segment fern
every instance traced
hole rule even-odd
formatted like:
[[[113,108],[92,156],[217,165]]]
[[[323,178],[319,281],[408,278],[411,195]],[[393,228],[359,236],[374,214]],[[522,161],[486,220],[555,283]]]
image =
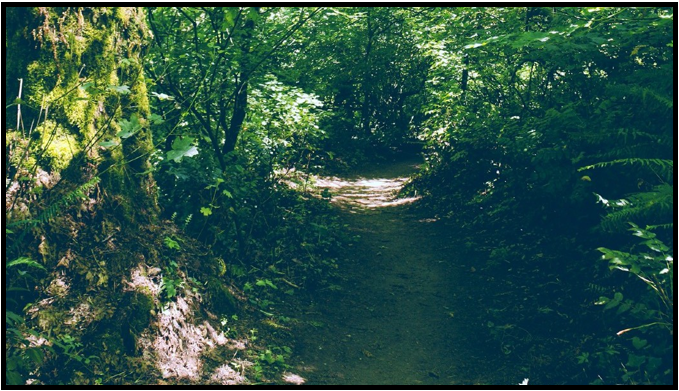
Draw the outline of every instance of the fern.
[[[672,227],[674,223],[666,223],[667,220],[672,220],[674,205],[673,185],[668,184],[665,184],[654,187],[652,191],[636,193],[629,196],[627,200],[617,200],[612,202],[605,200],[600,196],[600,201],[612,208],[617,209],[611,212],[604,217],[601,223],[601,227],[605,230],[610,231],[618,230],[626,225],[628,222],[645,220],[654,222],[661,221],[656,227]]]
[[[673,223],[665,223],[667,224],[648,225],[646,226],[646,230],[651,231],[653,231],[659,229],[665,229],[670,230],[668,229],[673,229],[674,225]]]
[[[631,145],[616,147],[616,148],[592,155],[591,158],[595,158],[601,160],[609,160],[624,159],[630,156],[647,156],[657,150],[659,144],[665,145],[668,143],[660,142],[647,142],[643,143],[638,143]]]
[[[637,142],[642,140],[646,140],[656,142],[659,136],[655,134],[635,128],[617,128],[619,129],[608,132],[590,133],[585,133],[574,135],[572,136],[589,144],[600,144],[605,143],[610,145],[612,141],[620,144],[629,144],[633,142]]]
[[[609,291],[609,289],[604,287],[603,286],[592,283],[588,283],[588,285],[587,290],[596,294],[601,295]]]
[[[651,170],[656,174],[662,177],[669,182],[671,182],[673,177],[673,160],[661,159],[628,158],[605,162],[601,162],[579,168],[578,171],[583,171],[598,168],[603,168],[618,165],[637,165]]]
[[[60,199],[49,206],[34,220],[31,220],[35,223],[43,223],[47,222],[53,218],[62,210],[74,204],[78,201],[86,198],[89,191],[95,187],[99,183],[100,179],[99,177],[94,177],[89,181],[70,192]]]
[[[40,269],[45,270],[46,270],[44,266],[32,259],[27,257],[21,257],[19,258],[14,260],[6,264],[5,268],[9,268],[20,265],[23,265]]]
[[[186,230],[192,219],[193,215],[194,214],[189,214],[186,218],[184,222],[184,224],[183,229]]]
[[[672,112],[673,110],[673,100],[671,96],[669,98],[664,96],[656,91],[649,88],[643,87],[634,87],[630,89],[630,92],[641,95],[642,99],[645,104],[649,105],[653,103],[658,103],[661,107],[667,111]]]

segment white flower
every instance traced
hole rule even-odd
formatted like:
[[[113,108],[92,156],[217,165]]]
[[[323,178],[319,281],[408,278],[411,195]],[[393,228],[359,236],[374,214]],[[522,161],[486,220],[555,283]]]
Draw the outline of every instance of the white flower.
[[[528,385],[529,379],[527,378],[525,378],[522,382],[517,385]]]

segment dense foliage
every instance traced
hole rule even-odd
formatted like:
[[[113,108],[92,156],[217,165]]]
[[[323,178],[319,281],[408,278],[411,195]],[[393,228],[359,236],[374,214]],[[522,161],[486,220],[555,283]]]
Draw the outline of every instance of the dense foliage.
[[[520,293],[533,296],[556,278],[567,286],[511,317],[521,326],[540,318],[540,312],[563,313],[566,318],[580,317],[582,327],[600,317],[595,314],[574,313],[573,303],[592,303],[592,295],[609,293],[595,304],[604,305],[608,317],[618,316],[618,321],[602,320],[604,327],[638,327],[635,332],[583,341],[571,352],[587,370],[590,380],[607,384],[671,382],[673,302],[665,298],[673,296],[673,270],[673,114],[673,18],[671,9],[653,8],[533,8],[452,10],[427,43],[433,62],[427,87],[429,94],[421,137],[427,141],[427,168],[412,184],[437,211],[492,233],[487,267],[500,273],[506,261],[514,271],[526,269],[518,278],[535,285]],[[621,276],[605,273],[591,250],[604,243],[620,251],[601,249],[612,270],[626,270],[640,279],[623,280]],[[628,238],[626,228],[647,241],[640,244]],[[495,322],[507,323],[508,313],[500,311]],[[651,288],[644,292],[642,280]],[[634,223],[654,232],[639,229]]]
[[[488,294],[486,333],[499,339],[502,353],[514,357],[544,383],[671,384],[674,374],[674,129],[673,7],[450,7],[126,7],[8,8],[6,23],[6,191],[5,328],[7,384],[41,383],[122,383],[140,381],[135,371],[154,376],[139,347],[154,327],[151,317],[196,294],[206,298],[201,318],[238,319],[238,314],[275,320],[276,306],[289,296],[331,287],[339,274],[337,256],[345,237],[324,196],[313,195],[310,174],[364,163],[401,150],[423,147],[424,167],[404,191],[423,196],[420,206],[457,226],[464,251],[496,282]],[[256,364],[251,377],[265,382],[268,374],[284,370],[288,346],[249,352]],[[158,271],[158,291],[128,288],[131,270],[139,265]],[[122,315],[131,326],[121,329],[117,322]]]

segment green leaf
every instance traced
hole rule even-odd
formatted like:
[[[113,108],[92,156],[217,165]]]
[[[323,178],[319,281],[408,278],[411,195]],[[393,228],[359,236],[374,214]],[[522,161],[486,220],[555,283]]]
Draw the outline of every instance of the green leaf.
[[[191,137],[184,137],[175,139],[172,145],[172,151],[167,152],[166,156],[168,160],[173,160],[176,162],[180,162],[183,157],[190,157],[194,156],[199,153],[197,147],[191,145],[195,139]]]
[[[17,259],[6,264],[6,268],[8,268],[19,265],[24,265],[44,270],[47,270],[44,266],[28,257],[21,257]]]
[[[121,129],[121,131],[117,133],[117,136],[124,139],[128,138],[132,136],[142,129],[141,125],[136,114],[132,114],[129,120],[123,119],[118,122]]]
[[[15,313],[10,311],[6,311],[5,314],[6,323],[10,325],[13,325],[19,323],[23,323],[23,317]]]
[[[618,292],[617,291],[614,295],[613,299],[612,299],[605,305],[604,310],[608,310],[614,308],[620,304],[623,299],[623,297],[622,293]]]
[[[150,123],[154,125],[158,125],[163,123],[165,122],[163,118],[160,115],[152,113],[153,114],[150,114],[148,119]]]
[[[79,88],[85,91],[86,91],[94,85],[94,83],[92,82],[85,82],[87,83],[83,83]]]
[[[25,385],[24,380],[21,374],[15,371],[8,370],[7,372],[6,370],[6,384],[9,385]]]
[[[180,246],[178,242],[169,237],[165,237],[164,240],[165,245],[169,248],[171,249],[175,249],[179,250],[180,248]]]
[[[550,39],[550,34],[542,32],[525,32],[517,37],[510,45],[515,48],[520,48],[527,45],[533,44],[537,42],[545,42]]]
[[[643,339],[641,339],[638,337],[633,337],[632,342],[633,345],[636,350],[640,349],[647,345],[647,340]]]
[[[278,289],[276,285],[272,283],[272,281],[268,279],[264,279],[262,280],[257,280],[256,283],[257,286],[267,286],[273,289]]]
[[[464,49],[478,48],[479,47],[484,46],[488,43],[484,42],[482,43],[477,42],[475,43],[468,44],[464,46]]]
[[[628,359],[626,366],[632,368],[639,368],[645,361],[646,363],[646,356],[638,356],[633,354],[629,354]]]
[[[8,357],[7,362],[6,360],[7,365],[6,370],[9,371],[15,371],[18,366],[19,360],[16,356],[12,357]]]
[[[221,193],[227,197],[232,199],[233,197],[233,195],[229,191],[225,189],[225,190],[221,191],[223,192]]]
[[[130,87],[125,85],[119,86],[113,85],[109,85],[107,89],[113,91],[114,91],[123,95],[126,95],[131,93]]]
[[[635,227],[628,229],[628,230],[633,232],[633,235],[637,236],[644,239],[652,239],[656,237],[656,234],[653,233],[642,229],[635,226]]]
[[[44,356],[44,352],[39,348],[35,347],[37,348],[31,348],[26,350],[27,355],[35,364],[40,365],[43,363]]]
[[[667,252],[670,250],[669,248],[660,241],[656,239],[653,239],[642,242],[642,244],[646,245],[648,248],[654,251],[662,253]]]
[[[111,147],[119,145],[118,143],[112,140],[107,140],[109,141],[104,141],[99,143],[100,146],[106,149]]]
[[[212,209],[207,207],[201,207],[200,209],[200,213],[202,213],[206,217],[211,215],[212,213]]]

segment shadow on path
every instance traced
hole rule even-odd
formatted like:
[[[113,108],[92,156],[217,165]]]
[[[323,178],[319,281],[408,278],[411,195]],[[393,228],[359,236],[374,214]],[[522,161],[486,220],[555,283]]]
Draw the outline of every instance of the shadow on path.
[[[471,296],[465,288],[473,272],[466,266],[450,240],[453,234],[450,228],[433,219],[415,212],[410,206],[414,199],[397,199],[396,193],[411,174],[415,172],[419,161],[409,160],[401,162],[367,167],[358,174],[340,178],[317,178],[316,185],[329,191],[342,219],[355,240],[340,261],[340,274],[345,277],[340,290],[319,292],[297,318],[305,322],[297,341],[297,355],[301,362],[297,369],[308,379],[307,384],[391,384],[430,385],[515,383],[513,374],[507,379],[497,369],[505,358],[497,348],[479,340],[486,332],[477,332],[484,322],[480,317],[479,300]]]

